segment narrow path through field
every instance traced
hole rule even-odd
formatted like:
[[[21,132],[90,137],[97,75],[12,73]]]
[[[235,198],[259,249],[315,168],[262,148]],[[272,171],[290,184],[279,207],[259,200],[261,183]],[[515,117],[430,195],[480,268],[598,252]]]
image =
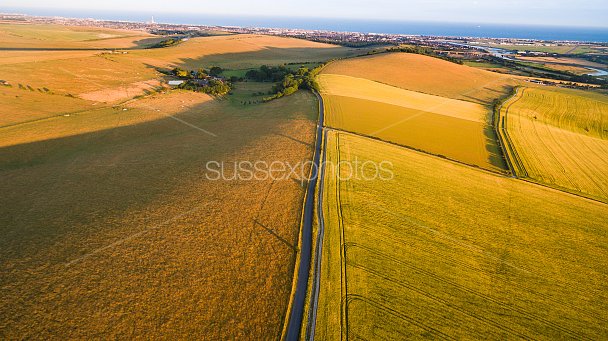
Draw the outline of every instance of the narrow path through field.
[[[315,148],[312,167],[305,200],[303,223],[301,234],[301,238],[300,261],[297,276],[297,280],[295,292],[291,309],[289,313],[289,320],[285,339],[289,341],[298,340],[300,335],[307,291],[310,268],[311,264],[312,244],[312,225],[313,221],[316,181],[319,171],[321,144],[324,132],[323,128],[324,120],[324,109],[322,99],[320,95],[315,93],[319,101],[319,119],[317,127]],[[318,283],[318,275],[315,271],[316,282]]]
[[[313,278],[312,291],[310,297],[309,314],[306,339],[313,341],[315,333],[316,321],[318,305],[318,300],[320,288],[320,284],[321,264],[324,233],[323,198],[323,188],[325,172],[325,168],[327,139],[326,129],[322,127],[323,131],[324,146],[322,160],[320,165],[318,181],[319,185],[317,197],[317,208],[318,228],[315,257],[315,261],[313,273]],[[323,111],[323,101],[321,96],[317,93],[321,109],[319,110]]]

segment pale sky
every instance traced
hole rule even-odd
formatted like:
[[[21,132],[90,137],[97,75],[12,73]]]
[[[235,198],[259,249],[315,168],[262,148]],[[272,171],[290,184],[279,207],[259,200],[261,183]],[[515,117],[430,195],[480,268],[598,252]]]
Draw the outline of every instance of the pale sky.
[[[155,13],[183,13],[191,15],[200,14],[216,14],[242,16],[282,16],[324,18],[340,18],[418,21],[525,24],[572,26],[595,26],[608,27],[608,0],[409,0],[405,1],[393,0],[301,0],[297,1],[279,0],[144,0],[81,0],[77,1],[59,0],[50,1],[30,0],[1,0],[0,11],[13,8],[26,9],[80,10],[91,11],[95,10]]]

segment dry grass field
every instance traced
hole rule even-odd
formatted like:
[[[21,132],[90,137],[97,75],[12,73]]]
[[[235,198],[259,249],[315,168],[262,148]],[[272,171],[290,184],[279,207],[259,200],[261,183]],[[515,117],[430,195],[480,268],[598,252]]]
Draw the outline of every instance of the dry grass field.
[[[509,76],[456,64],[436,58],[416,54],[400,53],[388,53],[371,56],[346,60],[329,64],[322,72],[329,74],[338,74],[368,79],[409,90],[455,99],[463,100],[488,105],[495,99],[508,93],[509,86],[518,83]]]
[[[320,340],[397,339],[605,339],[608,335],[605,319],[607,315],[608,250],[605,229],[608,224],[608,207],[603,204],[512,178],[508,178],[381,142],[342,132],[328,131],[327,156],[329,162],[392,161],[394,178],[388,181],[348,178],[348,168],[326,172],[324,198],[325,233],[321,279],[321,290],[315,338]]]
[[[298,181],[210,181],[205,178],[206,161],[279,160],[293,163],[310,159],[316,103],[312,95],[301,92],[287,99],[245,108],[234,106],[228,101],[214,101],[205,96],[180,92],[150,97],[132,104],[127,111],[100,111],[42,121],[3,129],[0,153],[0,224],[3,237],[0,247],[1,273],[0,335],[6,338],[25,338],[164,337],[225,339],[250,337],[261,339],[279,337],[290,292],[303,190]],[[212,136],[193,127],[200,127],[218,136]]]
[[[355,63],[359,58],[331,63],[318,78],[324,100],[327,126],[380,139],[494,171],[503,172],[506,168],[490,120],[491,111],[481,104],[407,90],[366,79],[338,74],[331,74],[332,70],[339,72],[343,69],[341,65]],[[466,67],[472,74],[479,71],[472,68]],[[382,67],[383,63],[378,63],[376,68]]]
[[[5,339],[50,338],[75,339],[95,338],[268,339],[280,337],[290,295],[304,192],[299,181],[211,181],[206,178],[206,161],[226,162],[229,175],[235,161],[284,161],[293,164],[311,159],[317,103],[312,95],[303,91],[271,103],[244,105],[240,102],[272,87],[272,83],[237,83],[233,95],[218,100],[202,94],[175,90],[152,91],[161,77],[154,67],[181,67],[241,66],[321,60],[327,56],[343,56],[352,50],[291,39],[245,36],[235,42],[226,37],[196,38],[170,49],[130,50],[128,54],[100,56],[98,51],[62,50],[25,50],[25,44],[0,55],[0,79],[9,81],[10,87],[0,85],[0,232],[4,236],[0,242],[0,336]],[[58,34],[37,42],[43,48],[94,46],[87,40],[101,32],[54,27]],[[32,37],[21,31],[24,42],[35,44]],[[1,43],[11,47],[15,41],[4,36]]]
[[[176,46],[164,49],[144,50],[134,51],[128,58],[134,58],[145,63],[159,67],[179,66],[189,68],[207,67],[216,65],[228,69],[245,69],[257,67],[264,65],[277,65],[290,62],[315,62],[359,54],[361,50],[347,48],[326,44],[313,42],[300,39],[258,35],[243,34],[243,35],[208,37],[191,39]]]
[[[514,150],[510,156],[519,167],[515,169],[518,175],[560,189],[608,202],[608,123],[608,96],[597,93],[577,90],[532,88],[520,88],[515,96],[502,107],[501,114],[501,121],[506,129],[506,138]]]
[[[65,41],[88,45],[87,37],[99,35],[98,29],[75,28],[60,26],[45,26],[44,32],[57,30],[57,36],[47,33],[42,35],[45,39],[38,42],[45,47],[48,40],[59,46],[66,44],[68,50],[37,51],[16,46],[16,50],[3,52],[0,58],[0,79],[10,83],[12,87],[0,87],[0,126],[95,109],[101,105],[125,102],[137,96],[156,91],[163,76],[156,68],[172,68],[177,66],[194,69],[216,66],[232,69],[258,67],[264,64],[277,65],[285,63],[312,62],[351,55],[358,52],[352,49],[294,39],[254,35],[221,36],[194,38],[172,48],[129,50],[127,54],[110,55],[97,51],[79,51]],[[0,39],[0,43],[11,44],[15,42],[6,37],[14,25],[0,24],[0,31],[5,33],[6,42]],[[53,102],[57,105],[49,106],[47,102]]]
[[[71,26],[63,26],[47,24],[30,24],[0,23],[0,50],[25,49],[43,50],[46,49],[92,49],[115,48],[126,48],[150,45],[160,40],[160,38],[142,31],[132,31],[91,27]]]

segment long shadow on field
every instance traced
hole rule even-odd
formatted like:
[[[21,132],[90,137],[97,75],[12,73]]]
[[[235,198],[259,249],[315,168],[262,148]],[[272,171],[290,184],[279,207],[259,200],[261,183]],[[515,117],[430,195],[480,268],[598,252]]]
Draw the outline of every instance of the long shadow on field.
[[[502,151],[498,142],[498,137],[496,133],[491,125],[486,125],[484,129],[485,141],[485,146],[488,153],[488,161],[494,166],[504,171],[508,170]]]
[[[255,107],[232,110],[228,101],[212,101],[173,115],[189,125],[170,118],[72,136],[0,148],[0,282],[3,303],[0,307],[0,332],[9,332],[20,337],[61,335],[67,338],[80,338],[92,335],[154,336],[179,335],[196,338],[230,339],[245,335],[258,339],[277,338],[280,332],[290,292],[303,189],[290,181],[273,184],[269,181],[214,181],[206,178],[208,161],[232,163],[238,161],[305,161],[310,159],[311,148],[277,135],[288,135],[297,140],[313,139],[314,122],[304,123],[303,105],[316,109],[313,95],[303,93]],[[257,217],[272,229],[256,224],[262,238],[250,240],[251,229],[245,228]],[[261,199],[268,196],[271,188],[273,192],[265,206],[260,208]],[[218,135],[213,137],[192,127],[197,126]],[[269,253],[271,243],[286,246]]]
[[[291,62],[295,63],[320,62],[336,58],[355,55],[364,53],[368,50],[359,50],[352,48],[334,47],[336,48],[286,48],[266,47],[261,50],[235,53],[210,54],[199,58],[182,58],[179,63],[174,63],[178,66],[190,69],[201,67],[221,66],[227,68],[235,69],[254,68],[263,65],[278,65]]]
[[[287,139],[311,148],[314,146],[311,144],[296,138],[289,135],[284,134],[280,133],[275,134],[275,135],[283,137]]]
[[[271,138],[285,144],[285,135],[280,126],[294,117],[288,114],[294,110],[287,101],[276,101],[259,107],[252,117],[211,110],[211,106],[223,105],[216,101],[203,104],[173,116],[193,126],[198,126],[218,135],[214,137],[171,118],[66,137],[0,148],[0,232],[3,236],[0,242],[0,258],[2,262],[31,256],[53,245],[57,260],[66,261],[107,242],[102,240],[98,246],[93,240],[89,245],[66,242],[65,238],[73,241],[86,240],[89,234],[103,235],[105,226],[112,228],[104,219],[144,210],[151,203],[162,199],[165,195],[192,183],[204,184],[207,161],[222,161],[238,155],[238,151],[263,138]],[[305,135],[291,138],[293,145],[301,145]],[[133,224],[137,230],[143,224],[139,222]],[[88,226],[82,231],[76,226]],[[123,227],[127,232],[131,227]],[[246,155],[252,158],[257,155]]]
[[[507,172],[508,168],[505,157],[499,143],[499,138],[494,128],[494,108],[491,102],[488,106],[488,116],[486,120],[487,123],[484,130],[486,149],[489,155],[488,161],[494,166],[499,168]],[[485,89],[493,91],[498,95],[497,100],[503,100],[507,96],[512,93],[513,87],[509,85],[502,86],[502,91],[499,91],[488,88],[483,88]]]
[[[256,219],[254,219],[254,225],[260,227],[268,233],[272,235],[278,240],[294,251],[297,251],[297,248],[291,243],[284,238],[277,234],[277,232],[263,224]]]

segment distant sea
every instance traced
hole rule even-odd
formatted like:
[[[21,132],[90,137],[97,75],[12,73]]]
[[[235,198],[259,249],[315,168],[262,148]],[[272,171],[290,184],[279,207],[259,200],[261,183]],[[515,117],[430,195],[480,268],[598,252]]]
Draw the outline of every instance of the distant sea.
[[[380,33],[464,37],[513,38],[550,40],[560,40],[608,42],[608,27],[603,28],[589,27],[568,27],[529,25],[502,25],[482,23],[399,22],[395,21],[303,18],[265,17],[216,15],[172,14],[144,12],[139,13],[125,12],[77,11],[54,9],[32,9],[4,8],[0,5],[0,12],[9,13],[17,13],[44,16],[59,16],[66,17],[134,21],[142,22],[149,21],[153,15],[154,20],[159,23],[187,24],[196,25],[284,28],[361,32],[368,33]]]

